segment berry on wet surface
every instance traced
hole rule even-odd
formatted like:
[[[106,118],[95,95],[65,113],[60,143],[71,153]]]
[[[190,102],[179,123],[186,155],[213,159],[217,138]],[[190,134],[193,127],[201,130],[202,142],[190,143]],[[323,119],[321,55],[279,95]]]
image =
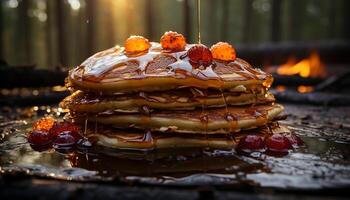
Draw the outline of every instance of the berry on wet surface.
[[[34,130],[30,132],[29,132],[27,136],[27,140],[31,145],[42,146],[46,145],[51,144],[51,143],[53,139],[52,135],[48,132],[44,130]]]
[[[161,45],[163,49],[167,50],[176,51],[181,51],[185,49],[186,44],[186,40],[184,36],[183,35],[176,32],[168,31],[170,32],[165,32],[163,36],[161,37],[160,42]]]
[[[192,63],[201,66],[201,65],[205,66],[209,66],[212,62],[213,56],[212,58],[212,54],[209,48],[204,45],[200,44],[199,44],[192,47],[188,50],[188,56],[191,62]]]
[[[55,123],[55,119],[54,119],[51,117],[46,117],[42,118],[35,122],[32,127],[33,130],[42,130],[47,132],[53,127]]]
[[[76,146],[77,142],[82,139],[82,137],[78,132],[70,131],[63,131],[57,136],[52,145],[55,150],[61,153],[68,153],[74,151]]]
[[[236,150],[240,152],[246,152],[261,151],[265,149],[265,145],[264,141],[261,136],[255,135],[246,135],[240,139],[238,143],[237,148]]]
[[[265,142],[268,152],[273,153],[277,153],[288,154],[288,150],[292,149],[293,148],[288,138],[280,134],[274,134],[265,138]]]
[[[236,58],[236,52],[234,48],[229,43],[223,42],[218,42],[212,46],[210,50],[211,50],[213,58],[217,60],[228,61],[234,61]]]
[[[293,133],[287,133],[289,134],[285,134],[285,136],[289,141],[293,148],[296,148],[304,146],[304,143],[300,137]]]

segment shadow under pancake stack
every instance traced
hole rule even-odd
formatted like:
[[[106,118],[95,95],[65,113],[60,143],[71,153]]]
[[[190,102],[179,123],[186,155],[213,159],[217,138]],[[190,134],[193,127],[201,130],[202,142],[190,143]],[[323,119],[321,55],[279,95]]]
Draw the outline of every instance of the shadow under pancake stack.
[[[283,106],[276,104],[273,95],[267,91],[274,80],[271,75],[251,66],[245,61],[236,57],[235,49],[228,43],[220,42],[209,48],[201,44],[187,44],[185,39],[182,35],[175,32],[166,32],[162,37],[159,43],[151,42],[140,36],[131,36],[126,41],[124,47],[117,46],[107,50],[97,53],[69,72],[67,85],[73,93],[61,102],[61,106],[70,110],[68,119],[85,127],[85,136],[93,139],[101,146],[120,149],[149,149],[195,147],[233,148],[238,144],[236,139],[247,134],[267,134],[279,132],[289,132],[286,128],[278,125],[276,121],[283,110]]]

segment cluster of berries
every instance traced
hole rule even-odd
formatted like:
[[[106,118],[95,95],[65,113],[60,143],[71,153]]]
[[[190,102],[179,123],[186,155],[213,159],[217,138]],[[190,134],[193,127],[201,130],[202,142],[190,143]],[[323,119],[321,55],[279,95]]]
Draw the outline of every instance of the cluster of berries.
[[[236,58],[236,52],[234,48],[229,43],[223,42],[219,42],[214,44],[210,49],[206,46],[202,44],[198,44],[193,46],[188,50],[188,54],[190,61],[194,64],[206,66],[210,65],[212,63],[213,59],[221,61],[234,61]],[[169,31],[164,33],[160,40],[160,44],[164,50],[168,50],[173,52],[184,51],[186,44],[186,40],[183,35],[176,32]],[[141,36],[130,36],[125,42],[124,48],[127,53],[138,53],[147,51],[151,46],[150,42],[145,38]]]
[[[92,145],[79,133],[81,132],[80,127],[74,124],[66,122],[56,122],[53,118],[49,117],[45,117],[35,122],[32,128],[32,131],[27,134],[27,139],[33,149],[39,151],[44,151],[53,148],[57,151],[63,153],[68,153],[74,151],[78,146],[86,148]]]
[[[248,135],[241,138],[238,144],[236,149],[238,153],[243,153],[243,154],[247,153],[258,152],[264,152],[269,155],[278,156],[284,156],[288,154],[289,150],[293,149],[294,148],[298,148],[304,145],[303,141],[296,135],[292,133],[286,133],[284,134],[274,134],[267,136],[264,138],[258,135]]]

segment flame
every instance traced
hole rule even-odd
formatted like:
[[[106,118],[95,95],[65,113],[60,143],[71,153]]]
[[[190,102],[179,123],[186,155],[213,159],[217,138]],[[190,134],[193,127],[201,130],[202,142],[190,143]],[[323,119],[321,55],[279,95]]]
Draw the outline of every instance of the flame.
[[[313,91],[315,89],[311,86],[309,86],[299,85],[297,89],[299,93],[309,93]]]
[[[320,59],[320,57],[318,53],[314,52],[312,52],[309,57],[298,62],[293,58],[289,58],[286,64],[281,65],[277,70],[277,73],[281,75],[298,75],[305,78],[310,77],[314,78],[317,77],[324,77],[326,76],[326,72],[325,68]]]

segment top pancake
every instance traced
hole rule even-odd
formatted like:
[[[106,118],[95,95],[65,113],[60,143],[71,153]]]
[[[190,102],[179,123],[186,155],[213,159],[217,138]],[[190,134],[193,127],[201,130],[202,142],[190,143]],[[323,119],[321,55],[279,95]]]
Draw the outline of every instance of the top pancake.
[[[211,66],[194,68],[189,61],[187,54],[188,49],[194,45],[188,44],[184,51],[176,52],[170,52],[162,49],[161,44],[152,42],[151,47],[147,52],[135,54],[127,54],[123,47],[118,46],[98,53],[90,57],[79,66],[71,70],[68,77],[69,85],[75,89],[92,92],[111,94],[116,93],[124,93],[144,91],[162,91],[184,87],[213,88],[233,91],[240,90],[243,86],[248,89],[257,88],[261,87],[266,88],[270,87],[273,80],[272,76],[258,69],[254,69],[245,61],[239,58],[231,62],[213,61]]]

